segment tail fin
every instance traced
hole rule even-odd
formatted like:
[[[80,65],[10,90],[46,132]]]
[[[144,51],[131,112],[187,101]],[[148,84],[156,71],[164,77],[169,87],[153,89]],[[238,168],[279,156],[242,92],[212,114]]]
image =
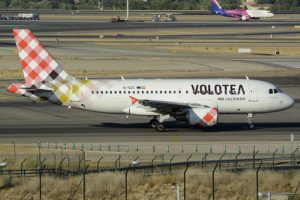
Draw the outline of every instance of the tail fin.
[[[26,83],[30,83],[32,84],[36,83],[54,81],[52,80],[59,81],[63,80],[74,79],[67,74],[53,58],[51,55],[44,47],[35,37],[30,30],[26,29],[14,29],[13,31],[14,37],[16,44],[25,80]]]
[[[221,13],[219,12],[223,11],[222,7],[221,7],[217,1],[218,0],[210,0],[212,7],[212,12],[217,13]]]

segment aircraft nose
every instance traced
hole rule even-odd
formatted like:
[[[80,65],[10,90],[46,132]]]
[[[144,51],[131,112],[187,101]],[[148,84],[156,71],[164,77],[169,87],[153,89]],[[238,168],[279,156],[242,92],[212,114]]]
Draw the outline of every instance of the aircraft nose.
[[[286,96],[286,108],[290,108],[291,107],[295,104],[295,100],[291,97],[287,95]]]

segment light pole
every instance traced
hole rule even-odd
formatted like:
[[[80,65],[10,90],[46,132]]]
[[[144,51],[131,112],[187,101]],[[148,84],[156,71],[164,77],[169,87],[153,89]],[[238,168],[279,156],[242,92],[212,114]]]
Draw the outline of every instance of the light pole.
[[[126,8],[127,10],[127,18],[125,19],[129,20],[129,0],[127,0]]]

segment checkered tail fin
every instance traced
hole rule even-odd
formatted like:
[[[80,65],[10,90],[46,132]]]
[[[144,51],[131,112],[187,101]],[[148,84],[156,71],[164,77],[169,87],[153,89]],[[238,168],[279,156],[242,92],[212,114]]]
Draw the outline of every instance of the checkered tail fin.
[[[30,30],[26,29],[14,29],[13,32],[22,68],[24,76],[26,83],[30,83],[33,84],[37,83],[54,81],[71,80],[74,78],[69,76],[54,59],[51,55],[39,41],[35,37]]]

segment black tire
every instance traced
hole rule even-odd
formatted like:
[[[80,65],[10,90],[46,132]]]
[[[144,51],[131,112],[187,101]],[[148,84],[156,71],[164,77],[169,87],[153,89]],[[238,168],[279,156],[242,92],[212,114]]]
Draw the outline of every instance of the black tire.
[[[249,124],[248,127],[249,130],[255,130],[255,125],[253,124]]]
[[[165,127],[162,123],[158,122],[156,124],[155,122],[155,127],[156,131],[160,132],[164,132],[165,131]]]
[[[149,126],[153,128],[156,128],[156,123],[159,122],[155,119],[153,119],[149,121]]]

